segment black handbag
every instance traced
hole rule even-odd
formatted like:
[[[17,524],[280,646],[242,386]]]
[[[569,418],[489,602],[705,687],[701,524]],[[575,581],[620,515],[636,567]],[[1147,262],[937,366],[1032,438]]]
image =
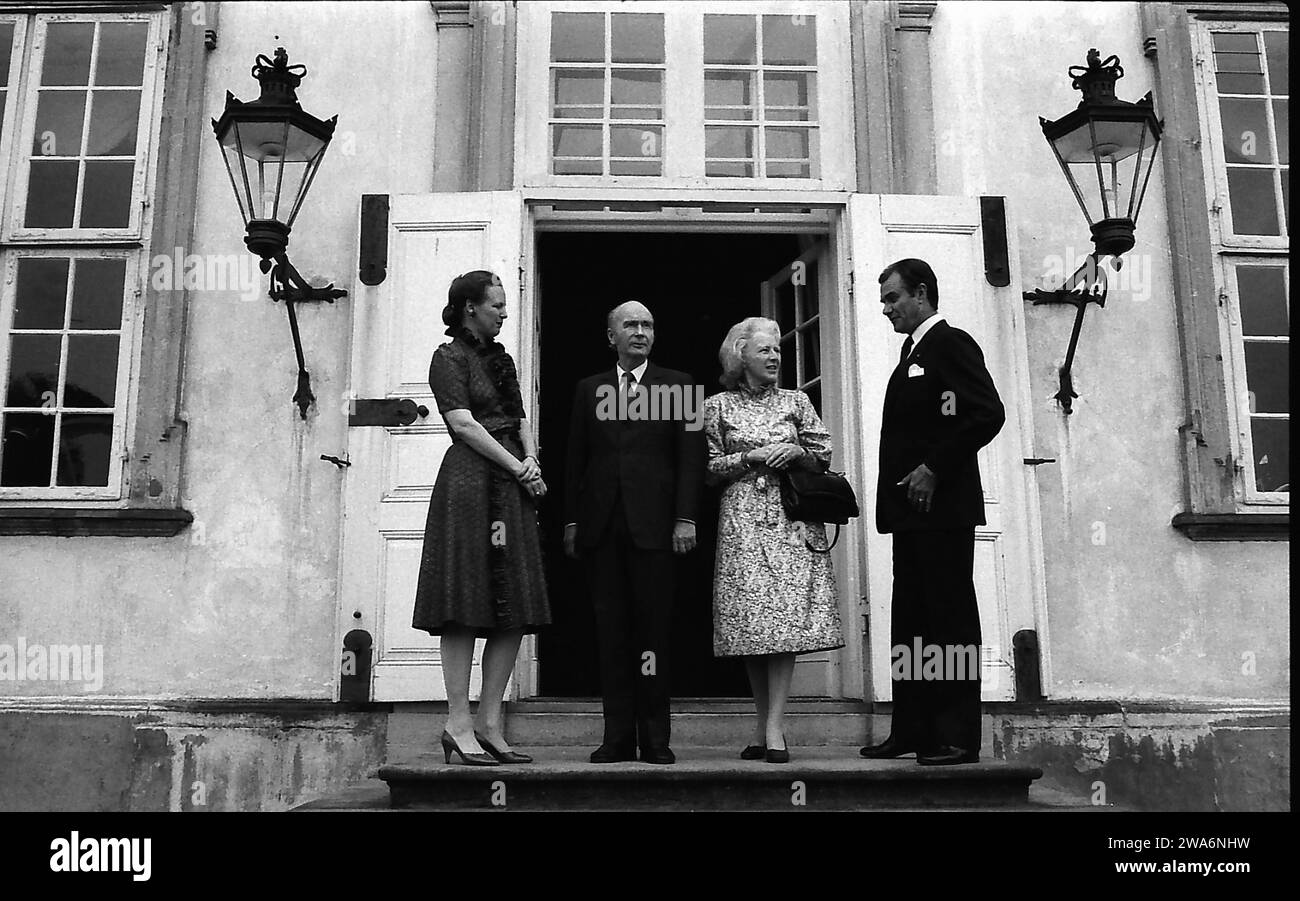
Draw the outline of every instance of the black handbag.
[[[793,521],[816,522],[836,525],[835,537],[825,549],[816,548],[804,540],[811,551],[828,554],[838,541],[839,527],[860,514],[858,503],[853,489],[842,473],[830,471],[819,472],[802,469],[789,469],[780,473],[781,500],[788,518]]]

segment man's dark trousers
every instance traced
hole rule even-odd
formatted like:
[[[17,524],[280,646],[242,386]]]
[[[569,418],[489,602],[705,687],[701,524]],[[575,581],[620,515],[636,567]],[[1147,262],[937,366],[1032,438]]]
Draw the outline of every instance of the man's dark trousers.
[[[893,534],[893,591],[891,621],[891,647],[906,649],[906,665],[893,681],[892,737],[905,746],[928,752],[946,745],[977,753],[981,745],[981,701],[979,671],[981,631],[973,579],[974,529],[904,531]],[[930,644],[941,650],[940,679],[913,679],[924,661],[913,661],[917,642],[923,650]],[[967,663],[974,663],[973,673]]]
[[[615,504],[609,526],[595,547],[584,551],[583,556],[594,607],[599,648],[605,734],[603,742],[629,748],[638,744],[642,749],[668,747],[670,736],[670,693],[668,671],[675,564],[672,551],[638,548],[632,539],[621,495]]]

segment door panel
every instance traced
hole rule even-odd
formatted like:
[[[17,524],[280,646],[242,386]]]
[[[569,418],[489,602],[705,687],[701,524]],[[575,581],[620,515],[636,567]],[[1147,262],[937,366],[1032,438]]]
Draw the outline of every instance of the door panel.
[[[779,384],[782,388],[798,388],[806,392],[835,440],[844,433],[835,427],[832,408],[837,408],[837,398],[823,372],[837,373],[838,367],[822,356],[822,328],[825,321],[819,312],[823,301],[823,284],[827,282],[828,240],[822,238],[760,285],[761,315],[776,321],[782,329],[782,363]],[[839,663],[844,650],[798,655],[792,680],[791,696],[840,697],[843,693],[840,683]],[[846,602],[844,587],[844,570],[838,555],[832,552],[846,645],[856,638],[851,633],[856,625],[856,618],[844,614],[854,606]],[[843,445],[836,442],[832,465],[838,470],[843,468]],[[833,396],[823,396],[829,390]]]
[[[1030,426],[1021,305],[1018,284],[994,289],[984,278],[979,198],[888,195],[852,195],[849,206],[857,331],[863,460],[869,477],[863,484],[870,627],[870,679],[874,699],[890,698],[890,606],[892,591],[891,538],[874,530],[875,488],[881,416],[887,379],[898,358],[902,341],[879,312],[878,271],[900,258],[915,257],[929,261],[937,276],[941,311],[952,324],[970,333],[978,342],[1008,413],[1002,432],[978,454],[988,523],[976,531],[974,575],[984,641],[982,652],[983,697],[988,701],[1014,698],[1012,636],[1017,630],[1038,628],[1042,572],[1035,562],[1040,542],[1032,470],[1022,459],[1033,455],[1028,442]]]
[[[441,460],[451,441],[427,382],[431,354],[446,338],[440,315],[451,280],[468,270],[489,269],[500,276],[511,299],[519,296],[514,283],[519,270],[522,200],[514,191],[433,195],[397,195],[391,198],[388,237],[391,263],[387,279],[378,286],[357,285],[353,305],[351,395],[360,398],[410,398],[431,412],[408,426],[349,427],[341,582],[340,636],[357,627],[373,635],[372,699],[380,701],[445,700],[437,639],[412,628],[411,621],[429,499]],[[513,303],[499,339],[516,360],[520,360],[518,307]],[[472,695],[479,690],[480,673],[477,655],[470,682]]]

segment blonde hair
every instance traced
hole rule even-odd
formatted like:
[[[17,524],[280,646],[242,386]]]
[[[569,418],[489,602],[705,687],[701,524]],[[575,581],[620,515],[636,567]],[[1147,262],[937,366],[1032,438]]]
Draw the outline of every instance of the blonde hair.
[[[731,327],[719,350],[719,359],[723,370],[719,380],[724,387],[729,390],[736,388],[743,380],[744,365],[742,351],[745,344],[759,331],[772,331],[780,339],[780,326],[776,321],[765,317],[748,317]]]

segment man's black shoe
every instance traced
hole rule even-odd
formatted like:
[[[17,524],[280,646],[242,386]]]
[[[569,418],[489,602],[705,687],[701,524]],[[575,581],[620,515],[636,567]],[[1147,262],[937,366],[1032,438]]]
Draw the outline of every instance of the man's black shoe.
[[[595,764],[634,761],[636,758],[634,746],[622,746],[609,743],[604,743],[590,755],[590,762]]]
[[[930,754],[918,754],[918,764],[925,766],[940,766],[979,762],[979,751],[968,751],[961,748],[950,746],[943,746]]]
[[[892,736],[883,742],[875,745],[869,745],[860,749],[860,755],[869,759],[887,759],[894,758],[917,751],[915,747],[910,747],[894,740]]]
[[[641,749],[640,760],[643,762],[655,764],[675,764],[675,754],[666,746],[661,747]]]

